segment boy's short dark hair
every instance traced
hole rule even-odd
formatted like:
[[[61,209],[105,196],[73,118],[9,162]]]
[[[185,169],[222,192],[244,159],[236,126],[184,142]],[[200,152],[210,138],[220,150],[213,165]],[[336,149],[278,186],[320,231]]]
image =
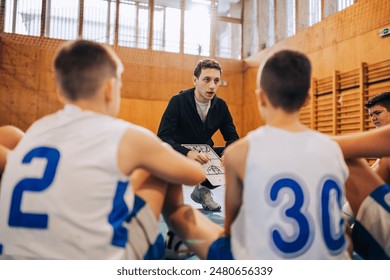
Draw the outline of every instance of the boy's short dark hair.
[[[296,51],[288,50],[283,50],[272,55],[266,62],[262,70],[260,78],[260,86],[265,93],[274,108],[280,108],[289,113],[297,111],[302,107],[307,97],[311,83],[311,63],[308,57],[304,54]]]
[[[205,58],[206,59],[199,60],[195,67],[194,72],[195,73],[193,73],[195,77],[199,78],[200,75],[202,70],[205,69],[216,69],[220,71],[220,74],[222,74],[222,68],[218,61],[217,61],[213,59]]]
[[[370,99],[369,100],[365,105],[366,108],[368,109],[376,105],[382,106],[382,107],[386,108],[387,111],[390,112],[390,92],[383,92],[376,95]]]
[[[55,77],[60,90],[64,97],[72,101],[91,98],[99,89],[107,79],[116,78],[118,74],[118,69],[121,65],[113,51],[99,43],[85,40],[77,40],[68,42],[61,47],[57,53],[54,60],[54,67]]]

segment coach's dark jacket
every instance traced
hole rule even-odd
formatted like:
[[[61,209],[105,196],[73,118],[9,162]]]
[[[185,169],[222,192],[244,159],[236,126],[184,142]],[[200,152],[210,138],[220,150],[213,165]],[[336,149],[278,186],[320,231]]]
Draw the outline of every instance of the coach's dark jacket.
[[[211,138],[219,128],[227,146],[239,138],[231,115],[227,105],[224,100],[216,96],[211,100],[211,104],[204,124],[197,111],[195,101],[194,93],[195,89],[193,88],[181,92],[171,98],[165,111],[162,117],[158,132],[158,136],[163,141],[170,144],[175,150],[186,156],[189,150],[179,144],[208,144],[213,148],[214,144]]]

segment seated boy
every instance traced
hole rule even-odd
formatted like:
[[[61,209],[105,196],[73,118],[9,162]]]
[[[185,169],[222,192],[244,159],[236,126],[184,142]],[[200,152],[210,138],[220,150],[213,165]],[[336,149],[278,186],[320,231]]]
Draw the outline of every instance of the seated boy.
[[[200,164],[185,157],[166,145],[148,130],[116,118],[120,105],[121,76],[123,67],[118,57],[111,49],[100,44],[83,40],[78,40],[64,45],[54,57],[54,70],[61,100],[66,104],[63,109],[39,120],[30,127],[18,145],[9,155],[1,184],[0,205],[0,254],[14,258],[45,259],[162,259],[165,252],[164,241],[161,235],[158,220],[162,211],[167,215],[173,213],[182,206],[181,184],[196,185],[205,179],[205,174]]]
[[[372,131],[359,133],[343,136],[337,136],[333,138],[340,146],[347,161],[350,173],[349,178],[346,183],[346,196],[355,217],[351,235],[354,251],[361,257],[365,259],[390,259],[390,186],[384,181],[382,176],[370,168],[364,157],[384,157],[389,158],[390,154],[390,126],[385,126]],[[388,172],[385,177],[389,178]]]

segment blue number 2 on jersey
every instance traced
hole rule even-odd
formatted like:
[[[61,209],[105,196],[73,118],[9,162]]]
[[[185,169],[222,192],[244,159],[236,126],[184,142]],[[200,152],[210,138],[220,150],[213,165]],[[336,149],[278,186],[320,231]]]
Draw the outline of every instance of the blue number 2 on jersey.
[[[48,214],[24,213],[21,210],[22,197],[24,192],[41,192],[48,188],[51,184],[54,178],[60,157],[60,153],[57,149],[49,147],[37,147],[26,154],[22,161],[22,164],[30,164],[34,158],[42,158],[48,160],[42,178],[25,178],[18,182],[13,191],[9,218],[8,222],[10,226],[43,229],[47,228],[48,222]]]

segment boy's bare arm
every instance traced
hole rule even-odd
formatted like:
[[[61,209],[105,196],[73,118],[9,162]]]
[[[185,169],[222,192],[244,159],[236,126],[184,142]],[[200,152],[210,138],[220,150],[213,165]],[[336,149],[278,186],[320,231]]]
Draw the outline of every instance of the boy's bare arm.
[[[390,156],[390,125],[373,130],[346,135],[340,136],[334,136],[333,139],[338,143],[341,148],[345,158],[373,157],[377,157]]]
[[[118,165],[121,171],[126,175],[130,175],[132,171],[138,168],[142,168],[154,175],[168,182],[189,185],[195,185],[201,182],[205,179],[205,174],[203,168],[199,163],[188,158],[175,151],[168,145],[164,145],[160,139],[148,130],[141,128],[129,128],[123,137],[120,144],[118,156]]]
[[[225,220],[224,224],[225,228],[225,234],[229,236],[230,234],[230,229],[231,225],[237,216],[242,203],[243,187],[243,180],[245,169],[245,165],[247,152],[248,148],[248,141],[244,138],[232,144],[226,148],[224,155],[225,176],[226,180],[225,205]]]
[[[7,153],[8,155],[9,149],[1,145],[0,146],[0,175],[1,177],[2,173],[4,170],[6,163]]]
[[[21,139],[23,137],[24,133],[23,131],[16,127],[11,125],[7,125],[5,126],[0,126],[0,145],[1,145],[11,150],[15,148],[15,147]]]
[[[381,159],[380,159],[375,169],[375,172],[383,179],[386,184],[390,184],[390,157],[385,157]]]

